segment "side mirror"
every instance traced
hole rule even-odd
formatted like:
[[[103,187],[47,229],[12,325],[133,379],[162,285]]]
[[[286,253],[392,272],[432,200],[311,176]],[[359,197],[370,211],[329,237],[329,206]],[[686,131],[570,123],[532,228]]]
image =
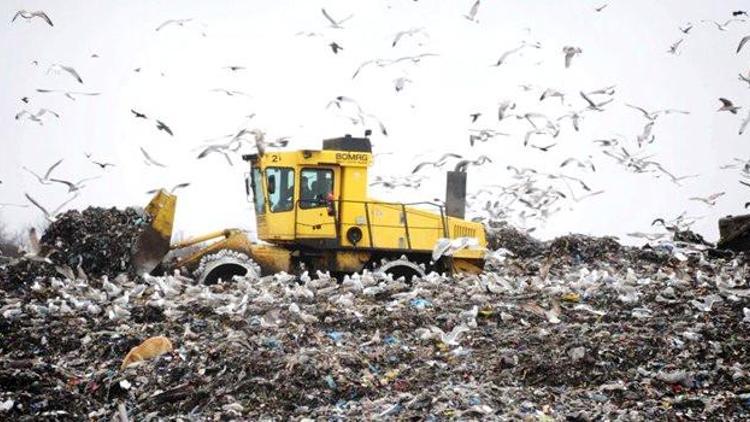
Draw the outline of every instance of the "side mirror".
[[[268,194],[270,195],[275,193],[276,187],[276,182],[275,175],[269,175],[267,180],[267,184]]]

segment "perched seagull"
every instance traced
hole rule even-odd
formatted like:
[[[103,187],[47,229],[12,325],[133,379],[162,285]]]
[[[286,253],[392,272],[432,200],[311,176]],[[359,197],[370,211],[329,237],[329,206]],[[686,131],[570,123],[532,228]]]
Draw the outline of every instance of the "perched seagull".
[[[27,116],[28,120],[30,120],[39,123],[41,126],[43,123],[41,116],[47,114],[51,114],[58,118],[60,118],[59,114],[49,109],[45,108],[40,108],[36,113],[32,113],[26,110],[25,109],[15,115],[15,119],[18,120],[22,117]]]
[[[191,184],[188,182],[184,182],[176,185],[172,187],[169,191],[170,193],[174,193],[176,190],[188,187]],[[146,194],[153,194],[162,189],[160,188],[156,188],[158,189],[153,189],[146,192]]]
[[[725,98],[719,98],[719,100],[722,104],[722,106],[716,111],[728,111],[733,114],[737,114],[738,110],[742,107],[736,106],[729,100]]]
[[[41,11],[35,11],[19,10],[14,16],[11,22],[14,22],[19,16],[27,20],[30,20],[34,18],[40,18],[46,22],[50,26],[54,26],[51,20],[48,15],[44,12],[40,10]]]
[[[162,130],[169,134],[170,136],[174,136],[172,131],[166,124],[161,121],[157,119],[156,122],[156,126],[158,130]]]
[[[132,109],[131,108],[131,113],[136,117],[134,118],[138,118],[147,119],[148,118],[145,114],[138,112]]]
[[[681,44],[681,43],[685,40],[681,38],[670,46],[668,50],[668,53],[672,54],[676,54],[678,53],[678,49]]]
[[[59,64],[52,64],[49,68],[47,74],[53,71],[57,72],[61,71],[65,71],[76,79],[79,83],[83,84],[83,80],[76,70],[72,67]]]
[[[48,168],[46,172],[42,178],[37,174],[24,166],[22,168],[33,175],[38,180],[40,184],[46,185],[50,185],[50,176],[53,170],[63,162],[62,158]]]
[[[321,9],[323,16],[328,20],[331,25],[329,25],[333,28],[339,29],[343,29],[344,28],[340,25],[342,24],[353,17],[353,15],[350,15],[347,17],[338,21],[332,18],[324,8]]]
[[[75,101],[75,96],[79,95],[90,96],[97,96],[101,94],[97,92],[84,92],[68,91],[62,90],[40,89],[36,89],[37,92],[42,93],[61,93],[68,98]]]
[[[145,159],[145,163],[148,165],[152,165],[164,168],[168,167],[167,166],[156,161],[151,157],[143,147],[140,147],[140,151],[141,151]]]
[[[91,180],[99,179],[102,176],[97,176],[95,177],[85,178],[78,181],[74,183],[69,181],[59,179],[51,178],[50,181],[60,183],[68,186],[68,192],[70,193],[78,191],[85,187],[84,183]]]
[[[59,206],[55,209],[51,213],[37,202],[36,200],[26,193],[24,193],[25,197],[36,207],[41,210],[47,220],[52,223],[54,222],[58,213],[70,202],[78,197],[78,191],[73,196],[65,201]]]
[[[463,16],[467,19],[471,21],[476,21],[475,18],[478,12],[480,4],[480,0],[476,0],[473,4],[468,14]]]
[[[155,31],[159,31],[165,27],[171,25],[185,26],[183,25],[186,23],[192,21],[192,18],[188,18],[186,19],[172,19],[165,21],[156,28]]]
[[[707,197],[703,198],[704,197],[695,197],[687,198],[690,200],[699,201],[704,203],[710,206],[715,206],[718,198],[726,194],[725,193],[724,191],[712,194]]]
[[[338,44],[335,42],[331,42],[329,45],[334,54],[337,54],[339,50],[343,50],[343,47]]]
[[[746,35],[748,36],[744,36],[740,41],[737,48],[736,52],[739,53],[747,42],[750,41],[750,35]]]
[[[562,51],[565,55],[565,68],[569,68],[572,60],[574,56],[578,54],[582,54],[582,50],[580,48],[576,47],[569,46],[565,46]]]

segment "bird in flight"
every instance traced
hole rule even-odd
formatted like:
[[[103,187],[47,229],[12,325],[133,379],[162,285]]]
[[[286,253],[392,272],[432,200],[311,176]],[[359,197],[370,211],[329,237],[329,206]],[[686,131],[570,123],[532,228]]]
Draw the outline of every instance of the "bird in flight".
[[[41,89],[36,89],[37,92],[42,93],[62,93],[66,97],[74,101],[75,101],[75,96],[81,95],[84,96],[97,96],[101,94],[97,92],[85,92],[67,91],[63,90]]]
[[[722,104],[722,106],[716,111],[728,111],[733,114],[737,114],[738,110],[742,107],[736,106],[729,100],[725,98],[719,98],[719,100]]]
[[[667,52],[674,55],[678,54],[678,49],[681,44],[681,43],[685,40],[681,38],[670,46]]]
[[[397,32],[392,43],[392,47],[395,47],[400,40],[404,37],[406,36],[410,36],[410,37],[420,33],[424,33],[424,28],[413,28],[406,30]]]
[[[167,166],[153,159],[143,147],[140,147],[140,151],[141,151],[145,159],[145,164],[149,165],[153,165],[159,167],[166,168]]]
[[[159,120],[156,120],[156,126],[158,130],[162,130],[169,134],[170,136],[174,136],[172,131],[166,124]]]
[[[28,21],[34,18],[39,18],[43,20],[50,26],[54,26],[51,20],[48,15],[44,12],[40,10],[41,11],[35,11],[19,10],[14,16],[11,22],[13,22],[20,16]]]
[[[476,16],[478,12],[480,4],[480,0],[476,0],[473,4],[467,15],[463,16],[470,21],[475,21],[476,23]]]
[[[419,163],[412,171],[412,175],[416,173],[426,166],[432,166],[436,168],[439,168],[443,166],[449,158],[462,159],[462,156],[457,154],[451,153],[446,153],[437,160],[435,161],[427,161]]]
[[[750,35],[747,35],[742,38],[739,43],[736,52],[739,54],[742,49],[747,42],[750,41]]]
[[[76,79],[79,83],[83,84],[83,80],[77,71],[72,67],[59,64],[52,64],[49,68],[47,73],[64,71],[66,72]]]
[[[32,113],[25,109],[15,115],[15,119],[18,120],[23,117],[27,117],[27,119],[38,123],[42,126],[43,122],[42,118],[40,117],[46,114],[50,114],[58,118],[60,118],[59,114],[49,109],[45,108],[40,108],[36,113]]]
[[[156,28],[155,31],[159,31],[165,27],[172,25],[184,26],[185,23],[192,21],[192,18],[189,18],[185,19],[172,19],[165,21]]]
[[[708,196],[704,198],[705,197],[692,197],[687,199],[702,202],[708,205],[709,206],[715,206],[718,198],[726,194],[723,191],[721,192],[715,193]]]
[[[71,182],[66,180],[51,178],[49,181],[63,184],[67,186],[69,193],[75,192],[85,187],[84,183],[88,181],[93,180],[100,178],[100,175],[95,177],[85,178],[80,180],[76,182]]]
[[[176,190],[188,187],[191,184],[188,182],[184,182],[176,185],[172,187],[169,191],[170,193],[174,193]],[[158,189],[153,189],[146,192],[146,194],[153,194],[162,189],[160,188],[156,188]]]
[[[78,191],[74,195],[65,201],[51,212],[50,212],[37,201],[33,198],[27,193],[24,193],[25,197],[36,207],[41,210],[45,217],[49,222],[55,222],[57,214],[69,203],[78,197]]]
[[[329,45],[329,46],[335,55],[336,53],[337,55],[338,51],[343,50],[343,47],[338,44],[335,42],[331,42]]]
[[[140,118],[145,119],[149,118],[144,114],[139,112],[132,109],[131,108],[131,112],[135,117],[136,118]]]
[[[566,69],[570,67],[570,63],[571,63],[576,54],[580,54],[584,52],[578,47],[564,46],[562,51],[565,53],[565,67]]]
[[[63,159],[60,159],[49,167],[45,173],[43,177],[40,176],[33,171],[24,166],[23,169],[30,173],[38,180],[40,184],[46,185],[50,185],[50,176],[53,170],[57,167],[62,163]]]
[[[342,24],[353,17],[355,15],[351,14],[345,18],[340,20],[336,20],[330,16],[328,12],[323,7],[321,10],[324,17],[328,20],[331,25],[329,25],[333,28],[339,29],[343,29],[344,28],[340,25]]]

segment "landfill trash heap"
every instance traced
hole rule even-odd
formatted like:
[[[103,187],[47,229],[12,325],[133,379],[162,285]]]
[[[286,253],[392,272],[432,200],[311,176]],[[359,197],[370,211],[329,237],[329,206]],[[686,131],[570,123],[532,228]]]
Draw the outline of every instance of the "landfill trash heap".
[[[87,251],[109,246],[106,228],[88,224],[84,210],[81,223],[64,230],[54,224],[43,238],[53,239],[60,251],[50,272],[31,274],[16,286],[7,279],[12,266],[24,265],[24,259],[1,270],[0,278],[0,420],[67,419],[246,419],[386,418],[591,420],[598,419],[735,419],[750,417],[750,323],[748,267],[743,254],[716,254],[706,245],[669,240],[641,248],[622,246],[614,239],[569,235],[544,243],[506,225],[488,229],[492,249],[482,275],[450,277],[435,273],[410,281],[367,272],[337,280],[326,273],[237,277],[230,281],[205,286],[180,273],[137,277],[120,264],[131,235],[110,251]],[[169,347],[147,359],[123,360],[135,346],[160,335]],[[122,222],[136,227],[116,233],[133,233],[139,224],[136,217]],[[89,272],[69,270],[88,265]]]

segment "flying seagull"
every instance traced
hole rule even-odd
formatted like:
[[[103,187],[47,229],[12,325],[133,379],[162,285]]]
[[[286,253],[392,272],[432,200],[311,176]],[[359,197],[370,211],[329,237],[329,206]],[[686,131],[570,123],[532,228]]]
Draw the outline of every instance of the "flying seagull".
[[[606,3],[601,6],[597,7],[596,6],[594,10],[597,12],[600,12],[605,9],[608,5],[608,3]]]
[[[692,197],[687,199],[697,201],[703,202],[708,205],[711,206],[715,206],[718,198],[726,194],[723,192],[724,191],[712,194],[707,197],[703,198],[704,197]]]
[[[169,134],[170,136],[174,136],[172,131],[166,124],[159,120],[156,120],[156,126],[158,130],[162,130]]]
[[[148,118],[145,114],[138,112],[132,109],[131,108],[131,113],[136,117],[134,118],[138,118],[147,119]]]
[[[39,123],[41,126],[43,123],[41,116],[47,114],[51,114],[58,118],[60,118],[59,114],[49,109],[45,108],[40,108],[36,113],[32,113],[25,109],[15,115],[15,119],[18,120],[23,117],[28,115],[27,119]]]
[[[667,52],[671,54],[676,54],[678,53],[678,49],[681,44],[681,43],[685,40],[681,38],[670,46]]]
[[[476,21],[475,18],[478,12],[478,11],[480,4],[480,0],[476,0],[473,4],[468,14],[463,16],[467,19],[471,21]]]
[[[169,191],[170,193],[174,193],[176,190],[184,188],[190,186],[190,182],[184,182],[176,185],[172,187]],[[156,188],[158,189],[153,189],[146,192],[146,194],[153,194],[162,189],[160,188]]]
[[[335,42],[331,42],[329,45],[334,54],[337,54],[339,50],[343,50],[343,47],[338,44]]]
[[[684,27],[678,27],[678,28],[682,33],[687,34],[690,32],[693,27],[693,25],[689,23]]]
[[[143,147],[140,147],[140,151],[141,151],[145,159],[145,163],[148,165],[152,165],[164,168],[168,167],[167,166],[156,161],[151,157]]]
[[[185,19],[172,19],[165,21],[156,28],[155,31],[159,31],[165,27],[171,25],[185,26],[183,25],[188,22],[189,22],[193,19],[192,18],[189,18]]]
[[[228,96],[240,95],[244,96],[248,96],[247,94],[241,91],[237,90],[231,90],[219,88],[218,88],[210,90],[213,92],[222,92],[226,94]]]
[[[27,20],[31,20],[33,18],[40,18],[44,20],[48,24],[51,26],[54,26],[51,20],[48,15],[44,12],[40,10],[41,11],[35,11],[19,10],[14,16],[11,22],[14,22],[19,16]]]
[[[79,83],[83,84],[83,80],[76,70],[72,67],[59,64],[52,64],[49,68],[47,73],[53,72],[65,71],[76,79]]]
[[[739,129],[739,135],[742,135],[750,122],[750,114],[749,112],[747,116],[741,123],[741,125]]]
[[[79,196],[77,191],[73,196],[65,201],[51,212],[47,211],[42,205],[28,194],[29,193],[24,193],[25,197],[36,207],[41,210],[45,217],[49,222],[54,222],[58,213],[69,203]]]
[[[63,160],[60,159],[49,167],[45,173],[43,177],[40,176],[31,170],[24,166],[22,168],[33,175],[38,180],[40,184],[46,185],[50,184],[50,176],[53,170],[61,164]]]
[[[81,95],[88,96],[97,96],[101,94],[97,92],[85,92],[67,91],[63,90],[41,89],[36,89],[37,92],[42,93],[61,93],[68,98],[75,101],[75,96]]]
[[[413,169],[412,174],[416,173],[426,166],[430,165],[436,168],[442,167],[446,162],[450,158],[462,159],[462,156],[457,154],[451,153],[446,153],[437,160],[435,161],[426,161],[420,163]]]
[[[325,9],[326,8],[322,8],[321,11],[324,16],[330,23],[332,28],[340,29],[344,28],[340,25],[342,24],[353,17],[353,15],[350,15],[347,17],[338,21],[332,18]]]
[[[722,31],[726,31],[727,26],[732,23],[735,22],[746,22],[742,19],[730,19],[722,23],[721,23],[714,21],[702,20],[702,22],[707,23],[712,23],[716,26],[718,30]]]
[[[737,48],[736,52],[739,53],[747,42],[750,41],[750,35],[746,35],[748,36],[745,36],[741,39]]]
[[[424,31],[424,28],[411,28],[411,29],[400,31],[396,34],[392,43],[392,47],[395,47],[400,40],[405,36],[413,36]]]
[[[95,177],[85,178],[80,180],[76,182],[71,182],[66,180],[51,178],[49,181],[63,184],[67,186],[69,193],[75,192],[85,187],[84,183],[88,181],[93,180],[100,178],[100,175]]]
[[[716,111],[728,111],[733,114],[737,114],[738,110],[742,107],[736,106],[729,100],[725,98],[719,98],[719,100],[722,104],[722,106]]]
[[[569,68],[572,60],[575,55],[583,53],[582,52],[581,48],[569,46],[565,46],[562,51],[565,55],[565,68]]]
[[[224,69],[227,69],[234,72],[245,69],[245,67],[241,66],[232,65],[230,66],[225,66]]]

